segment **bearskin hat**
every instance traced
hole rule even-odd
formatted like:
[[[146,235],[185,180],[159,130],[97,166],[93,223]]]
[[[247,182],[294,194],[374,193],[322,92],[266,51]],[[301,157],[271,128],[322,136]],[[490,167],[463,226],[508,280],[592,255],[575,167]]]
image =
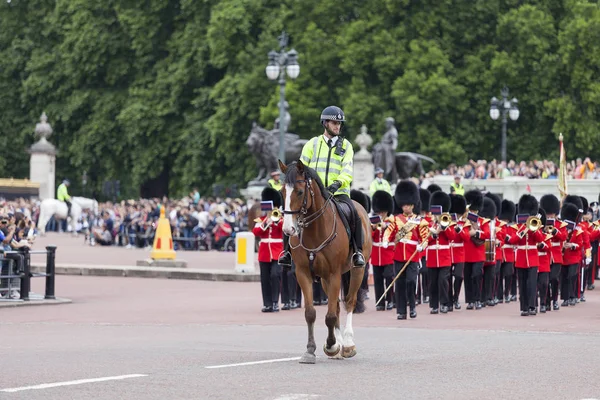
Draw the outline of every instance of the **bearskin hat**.
[[[387,191],[379,190],[373,194],[372,199],[372,208],[374,213],[386,212],[388,215],[394,213],[394,201],[391,195]]]
[[[418,203],[414,205],[413,209],[413,213],[416,215],[420,215],[422,210],[422,205],[420,201]]]
[[[431,192],[425,189],[420,188],[419,191],[420,200],[421,206],[421,212],[429,212],[430,210],[430,206]]]
[[[537,200],[534,196],[527,194],[523,194],[519,200],[518,205],[519,214],[527,214],[531,216],[538,214],[539,204]]]
[[[370,200],[368,196],[361,191],[352,189],[350,193],[350,198],[355,201],[362,205],[365,210],[366,210],[368,214],[370,211]]]
[[[586,198],[582,196],[579,196],[582,202],[582,204],[583,214],[587,214],[589,206],[588,202]]]
[[[433,193],[432,192],[430,202],[430,206],[435,205],[442,206],[442,212],[449,212],[450,209],[452,204],[451,200],[449,195],[442,191],[437,191]]]
[[[541,225],[544,226],[545,226],[547,221],[547,217],[546,213],[543,208],[540,207],[538,210],[538,212],[540,215]]]
[[[482,193],[478,190],[471,190],[466,192],[464,196],[468,206],[469,210],[474,211],[480,211],[483,207],[483,197]]]
[[[564,203],[569,203],[573,204],[579,209],[583,209],[583,202],[582,202],[580,197],[576,195],[567,195],[564,200]]]
[[[427,190],[431,193],[432,193],[439,191],[443,191],[439,185],[435,184],[430,184],[427,188]]]
[[[560,216],[562,220],[568,220],[573,222],[577,222],[577,218],[579,213],[579,209],[578,208],[575,204],[567,202],[565,202],[562,207],[561,211]]]
[[[560,201],[555,195],[551,194],[547,194],[542,196],[539,203],[540,207],[548,214],[560,214]]]
[[[451,202],[450,213],[455,213],[459,216],[465,214],[467,204],[465,198],[461,195],[451,194],[449,195]]]
[[[417,186],[413,181],[409,180],[402,180],[397,184],[394,195],[394,199],[399,209],[401,209],[403,205],[411,204],[416,206],[420,201],[419,190]]]
[[[494,219],[496,215],[496,207],[495,203],[491,198],[487,197],[483,197],[483,206],[481,210],[479,210],[479,216],[490,219]]]
[[[282,198],[280,192],[275,189],[271,187],[265,187],[262,192],[261,195],[261,200],[264,201],[272,201],[274,207],[278,208],[282,206]]]
[[[515,219],[516,209],[515,203],[509,200],[505,199],[504,199],[501,204],[501,211],[498,216],[499,219],[502,220],[506,221],[511,222]]]
[[[494,201],[496,208],[496,216],[497,216],[501,213],[502,201],[499,196],[490,192],[485,193],[485,197],[487,197]]]

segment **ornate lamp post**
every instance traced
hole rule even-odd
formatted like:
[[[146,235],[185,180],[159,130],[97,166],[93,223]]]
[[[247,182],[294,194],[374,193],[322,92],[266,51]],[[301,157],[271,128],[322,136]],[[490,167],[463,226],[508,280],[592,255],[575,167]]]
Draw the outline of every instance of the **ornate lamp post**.
[[[269,62],[266,68],[266,75],[271,80],[275,80],[279,78],[278,82],[280,86],[279,119],[280,140],[279,153],[279,159],[285,163],[285,133],[287,126],[285,122],[285,87],[286,81],[285,76],[286,72],[291,79],[296,79],[300,71],[300,67],[297,61],[297,57],[298,53],[293,49],[289,51],[285,50],[288,44],[289,37],[285,31],[277,38],[279,39],[280,51],[278,52],[271,50],[268,54]]]
[[[500,101],[495,97],[491,98],[490,116],[493,120],[497,120],[501,113],[502,117],[502,131],[501,154],[502,161],[506,162],[507,144],[506,146],[507,138],[507,114],[509,115],[511,120],[516,121],[519,117],[518,100],[515,98],[508,100],[509,94],[509,89],[505,86],[501,92],[502,100]]]

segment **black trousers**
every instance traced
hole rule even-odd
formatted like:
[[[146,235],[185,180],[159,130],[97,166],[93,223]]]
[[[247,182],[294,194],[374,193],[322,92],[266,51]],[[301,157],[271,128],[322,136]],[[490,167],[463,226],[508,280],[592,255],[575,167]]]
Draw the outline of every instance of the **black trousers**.
[[[514,268],[511,282],[510,291],[511,296],[517,296],[517,286],[518,278],[516,268]]]
[[[429,288],[429,284],[428,269],[426,266],[426,257],[422,257],[420,261],[420,266],[417,285],[417,300],[420,302],[424,301],[426,297],[430,297]]]
[[[376,302],[380,299],[383,294],[385,290],[391,283],[394,277],[394,265],[392,264],[382,266],[373,266],[373,272],[375,295],[375,300]],[[385,306],[386,302],[389,304],[394,302],[394,290],[392,287],[386,294],[385,298],[379,305]]]
[[[465,302],[470,303],[480,302],[481,300],[482,279],[483,275],[483,261],[479,262],[465,262],[464,274],[465,294]]]
[[[520,311],[527,311],[535,309],[535,303],[537,288],[537,273],[538,267],[532,267],[528,268],[516,268],[519,284]]]
[[[279,297],[281,281],[282,267],[278,264],[277,260],[273,260],[270,262],[259,262],[261,282],[261,287],[264,306],[273,306],[273,304],[279,302]]]
[[[448,305],[449,301],[449,287],[450,265],[445,267],[438,267],[428,268],[429,290],[430,297],[429,302],[430,309],[438,309],[440,305]]]
[[[464,279],[464,263],[457,263],[452,266],[451,274],[449,274],[449,282],[450,280],[449,289],[449,299],[454,303],[459,302],[459,298],[462,284]],[[452,285],[452,277],[454,277],[454,281]]]
[[[546,306],[547,304],[549,289],[549,280],[550,272],[538,272],[537,281],[537,288],[539,296],[539,304],[542,306]],[[537,297],[536,299],[536,306],[537,304]]]
[[[395,292],[397,312],[399,314],[407,314],[407,302],[411,309],[416,308],[416,300],[415,298],[419,263],[414,261],[409,263],[407,267],[396,281],[395,284]],[[394,275],[398,274],[406,262],[394,261]]]
[[[549,276],[549,281],[548,300],[553,302],[558,301],[559,291],[560,278],[561,274],[561,264],[555,263],[551,265],[551,270]]]
[[[500,266],[496,284],[496,296],[501,299],[510,295],[510,291],[513,278],[514,274],[514,264],[511,262],[500,262]]]
[[[494,294],[494,287],[496,271],[496,263],[488,265],[484,264],[483,269],[483,288],[482,292],[481,301],[489,301],[493,300]]]
[[[350,240],[351,247],[355,247],[352,245],[356,245],[356,250],[362,253],[363,239],[363,235],[362,224],[355,207],[353,202],[349,196],[345,195],[339,195],[335,197],[338,202],[342,202],[349,205],[352,215],[352,221],[347,221],[351,228],[354,221],[354,229],[352,233],[354,241]]]
[[[284,269],[282,272],[281,293],[281,302],[284,304],[290,303],[291,301],[295,301],[300,305],[302,295],[300,287],[297,281],[295,273],[291,269],[287,270]]]
[[[577,275],[577,271],[579,264],[561,265],[560,275],[561,299],[564,300],[574,299],[576,296],[575,288]]]

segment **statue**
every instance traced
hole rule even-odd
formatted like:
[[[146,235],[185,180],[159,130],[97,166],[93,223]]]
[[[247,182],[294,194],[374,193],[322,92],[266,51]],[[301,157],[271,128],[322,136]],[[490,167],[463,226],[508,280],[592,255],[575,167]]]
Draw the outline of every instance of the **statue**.
[[[290,126],[291,120],[291,116],[288,110],[289,110],[289,105],[287,101],[285,101],[284,104],[284,108],[285,110],[283,128],[284,128],[284,132],[288,132],[288,127]],[[279,117],[275,119],[274,128],[275,130],[279,130],[279,122],[280,118]],[[278,107],[280,107],[282,102],[278,102]]]
[[[384,170],[384,178],[390,182],[397,182],[398,178],[398,172],[395,164],[395,154],[398,144],[398,133],[395,126],[395,121],[391,116],[385,119],[386,130],[380,142],[375,145],[373,149],[374,163],[376,168],[380,168]]]
[[[249,150],[256,158],[257,165],[259,170],[258,174],[253,180],[249,182],[249,186],[258,185],[266,185],[269,175],[273,171],[278,170],[279,136],[279,129],[274,129],[270,131],[263,128],[254,122],[249,136],[246,142]],[[302,139],[296,134],[290,133],[286,133],[284,139],[286,160],[281,160],[286,164],[299,159],[304,145],[308,140]]]
[[[407,179],[411,177],[424,175],[424,171],[421,160],[425,160],[434,164],[436,163],[433,159],[417,153],[407,152],[395,152],[398,145],[398,133],[395,126],[395,121],[391,116],[385,119],[386,126],[386,130],[380,142],[373,146],[372,153],[372,159],[375,168],[380,168],[384,170],[384,178],[392,184],[397,183],[399,179]]]
[[[356,136],[355,143],[359,145],[360,149],[356,154],[369,155],[368,149],[366,148],[372,144],[373,140],[369,134],[366,125],[363,124],[360,129],[360,134]]]

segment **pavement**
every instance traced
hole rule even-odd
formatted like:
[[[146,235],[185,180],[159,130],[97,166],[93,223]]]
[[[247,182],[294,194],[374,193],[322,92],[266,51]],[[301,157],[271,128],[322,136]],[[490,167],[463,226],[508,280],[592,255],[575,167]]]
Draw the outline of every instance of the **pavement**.
[[[0,310],[0,353],[5,362],[0,375],[0,399],[182,399],[375,399],[391,397],[413,399],[481,399],[487,397],[502,399],[562,400],[600,398],[600,385],[597,374],[600,356],[596,348],[600,342],[600,290],[586,292],[587,303],[531,317],[520,317],[516,302],[469,312],[464,309],[445,315],[430,315],[426,305],[419,305],[417,319],[397,321],[394,311],[375,312],[372,287],[366,313],[354,315],[354,332],[358,353],[353,359],[333,360],[325,357],[322,348],[326,336],[325,319],[326,306],[318,306],[316,324],[317,360],[315,365],[298,364],[298,359],[306,348],[306,326],[302,309],[261,314],[260,282],[227,282],[84,276],[62,276],[57,281],[56,291],[73,302],[56,307],[9,308]],[[32,291],[43,293],[43,280],[33,280]]]
[[[84,236],[80,235],[76,238],[69,234],[61,234],[50,232],[45,236],[38,237],[34,245],[34,250],[44,250],[47,245],[57,245],[56,260],[56,274],[61,275],[82,275],[135,277],[224,281],[255,282],[260,281],[258,262],[255,258],[255,272],[249,273],[239,273],[235,271],[235,253],[231,252],[205,251],[177,251],[176,260],[188,263],[186,268],[149,266],[137,266],[138,262],[150,259],[150,250],[144,249],[128,249],[116,246],[107,247],[99,246],[90,246],[84,243]],[[45,255],[35,255],[31,257],[32,272],[44,272],[46,263]]]

